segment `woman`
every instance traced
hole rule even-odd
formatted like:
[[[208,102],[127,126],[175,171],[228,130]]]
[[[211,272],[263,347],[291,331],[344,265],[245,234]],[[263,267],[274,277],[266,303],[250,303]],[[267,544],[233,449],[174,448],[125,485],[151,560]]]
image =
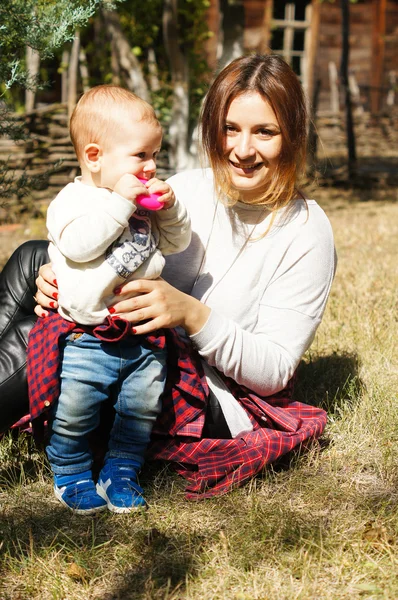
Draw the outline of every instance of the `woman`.
[[[201,359],[198,371],[207,397],[177,406],[175,395],[165,402],[152,447],[153,456],[177,462],[179,471],[189,480],[188,497],[197,498],[222,493],[246,480],[270,462],[299,444],[322,433],[326,420],[324,411],[292,401],[291,381],[300,359],[311,343],[322,318],[335,271],[335,255],[331,227],[321,208],[297,189],[298,178],[304,168],[307,127],[305,101],[299,81],[288,65],[277,55],[253,55],[237,59],[223,69],[209,89],[201,115],[202,145],[212,168],[181,173],[168,179],[176,194],[186,205],[191,215],[193,239],[186,252],[168,258],[162,280],[130,282],[118,290],[120,301],[113,306],[112,312],[133,323],[136,334],[148,334],[160,328],[180,327]],[[7,377],[1,387],[3,429],[27,411],[26,385],[22,378],[24,345],[31,322],[33,278],[39,263],[47,262],[43,247],[35,242],[20,249],[4,270],[0,294],[5,296],[6,311],[0,349],[12,347],[6,360]],[[41,268],[38,283],[36,314],[46,316],[48,308],[56,308],[57,292],[49,265]],[[18,260],[23,275],[10,273]]]

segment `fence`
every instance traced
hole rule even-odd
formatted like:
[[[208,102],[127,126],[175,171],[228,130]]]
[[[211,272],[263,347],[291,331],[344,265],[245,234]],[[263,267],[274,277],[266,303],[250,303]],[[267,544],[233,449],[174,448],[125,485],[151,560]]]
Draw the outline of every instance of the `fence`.
[[[18,177],[25,173],[34,179],[32,188],[27,195],[17,194],[0,202],[0,222],[19,222],[26,215],[32,216],[44,214],[47,206],[56,193],[80,172],[68,132],[68,121],[66,104],[52,104],[35,110],[28,114],[14,117],[32,134],[28,142],[14,142],[6,138],[0,139],[0,167],[6,165],[10,174]],[[373,177],[373,181],[380,184],[398,185],[398,133],[396,125],[397,109],[389,113],[375,117],[366,112],[354,115],[358,155],[360,169],[362,164],[364,178]],[[316,128],[318,135],[317,163],[320,168],[319,183],[331,184],[339,179],[344,183],[345,174],[341,168],[345,161],[346,147],[343,115],[330,112],[319,115],[316,119]],[[158,162],[158,175],[163,178],[170,174],[166,151],[163,151]]]

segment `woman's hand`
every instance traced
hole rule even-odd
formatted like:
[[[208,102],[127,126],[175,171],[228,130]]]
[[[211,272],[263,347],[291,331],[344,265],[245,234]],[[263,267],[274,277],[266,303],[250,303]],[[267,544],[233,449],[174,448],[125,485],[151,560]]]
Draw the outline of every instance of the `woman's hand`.
[[[191,335],[197,333],[205,324],[210,314],[211,309],[196,299],[176,289],[162,279],[155,280],[137,280],[129,282],[115,290],[118,296],[137,294],[136,296],[121,300],[109,308],[112,315],[117,314],[122,318],[137,325],[133,328],[136,334],[146,334],[162,328],[170,328],[181,326]],[[140,325],[142,321],[146,322]]]
[[[34,310],[37,315],[42,317],[49,316],[46,308],[50,308],[54,309],[58,308],[57,297],[58,299],[58,291],[56,279],[50,264],[42,265],[39,270],[39,274],[36,280],[37,290],[35,297],[34,297],[37,303]]]

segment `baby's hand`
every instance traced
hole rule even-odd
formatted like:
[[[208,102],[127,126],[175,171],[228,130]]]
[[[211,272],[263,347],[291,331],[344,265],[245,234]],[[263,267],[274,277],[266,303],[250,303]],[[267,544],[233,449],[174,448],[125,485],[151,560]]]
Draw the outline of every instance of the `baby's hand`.
[[[113,191],[130,201],[130,202],[135,203],[135,200],[138,195],[146,193],[146,189],[145,185],[140,182],[137,177],[131,174],[124,174],[117,182],[114,187]]]
[[[158,198],[159,202],[163,203],[163,209],[167,209],[171,208],[174,204],[176,199],[173,191],[171,187],[167,183],[156,178],[152,178],[146,186],[150,194],[154,193],[161,194]]]

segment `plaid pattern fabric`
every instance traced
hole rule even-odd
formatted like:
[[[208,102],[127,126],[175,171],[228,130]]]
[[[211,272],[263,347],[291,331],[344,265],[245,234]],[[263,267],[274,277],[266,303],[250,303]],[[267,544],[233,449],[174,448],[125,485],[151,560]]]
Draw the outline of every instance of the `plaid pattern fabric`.
[[[284,390],[272,396],[261,397],[236,384],[233,380],[223,377],[226,384],[235,397],[245,408],[254,426],[254,430],[232,439],[193,439],[187,435],[181,435],[181,430],[174,436],[154,437],[150,450],[151,457],[173,462],[177,471],[188,481],[186,499],[197,500],[223,494],[240,485],[260,472],[265,466],[307,440],[318,438],[322,433],[326,424],[327,415],[324,410],[292,400],[294,383],[292,379]],[[163,409],[157,421],[164,418],[172,408],[170,396],[165,395]]]
[[[131,324],[124,320],[110,317],[102,324],[92,327],[84,326],[65,320],[57,313],[52,313],[46,318],[37,320],[29,335],[27,355],[27,373],[31,420],[36,421],[44,412],[48,411],[52,404],[59,397],[60,385],[59,374],[60,360],[59,341],[72,332],[81,333],[86,332],[106,342],[117,342],[131,334]],[[194,359],[187,343],[181,339],[174,330],[165,330],[153,335],[142,336],[145,342],[162,349],[168,344],[174,348],[174,352],[170,352],[170,358],[175,360],[178,374],[175,368],[174,385],[179,394],[179,400],[188,402],[191,397],[196,402],[189,414],[183,414],[184,424],[196,416],[199,405],[203,407],[207,393],[207,386],[204,375],[200,381],[197,374],[200,362]],[[177,400],[176,407],[177,414],[181,411]]]
[[[168,373],[163,402],[163,408],[154,426],[149,454],[152,458],[171,461],[177,470],[188,482],[186,499],[201,499],[223,494],[240,485],[261,471],[265,466],[307,440],[319,438],[326,424],[326,411],[292,400],[293,381],[282,391],[272,396],[261,397],[220,374],[233,395],[246,410],[253,425],[253,431],[231,439],[207,439],[201,437],[205,418],[209,391],[199,357],[192,350],[189,344],[173,330],[166,330],[159,335],[145,336],[148,342],[163,347],[167,343],[168,359]],[[28,356],[28,380],[30,392],[31,418],[37,426],[44,422],[45,412],[59,395],[59,339],[72,331],[89,331],[107,341],[116,340],[130,333],[130,326],[126,321],[113,319],[93,329],[65,321],[56,313],[38,320],[29,337]]]

